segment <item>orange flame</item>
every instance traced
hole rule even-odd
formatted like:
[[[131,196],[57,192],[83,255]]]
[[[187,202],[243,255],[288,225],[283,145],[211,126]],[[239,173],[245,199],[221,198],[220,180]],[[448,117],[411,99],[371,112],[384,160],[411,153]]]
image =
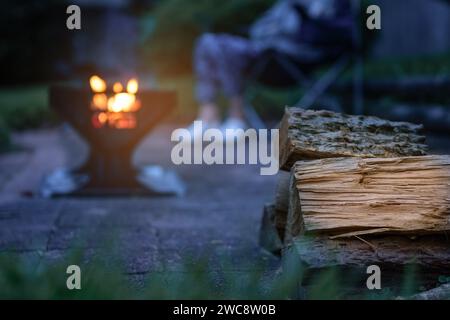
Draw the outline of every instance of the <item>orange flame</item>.
[[[91,77],[89,81],[90,83],[91,90],[98,93],[107,91],[106,90],[106,82],[98,76],[95,75]]]
[[[115,96],[109,98],[107,103],[108,107],[108,111],[113,112],[129,112],[131,109],[136,100],[135,96],[131,94],[127,93],[118,93],[114,95]]]
[[[90,78],[90,84],[91,88],[94,93],[92,97],[91,104],[92,109],[97,111],[93,116],[92,121],[93,127],[100,128],[107,125],[117,129],[134,128],[136,125],[136,119],[133,113],[141,107],[140,101],[135,97],[138,90],[138,81],[132,77],[127,83],[126,92],[123,92],[123,85],[119,82],[114,82],[112,89],[114,94],[110,95],[106,93],[106,81],[95,75]]]
[[[129,80],[127,84],[127,92],[131,94],[136,94],[138,90],[138,81],[134,78],[133,78]]]

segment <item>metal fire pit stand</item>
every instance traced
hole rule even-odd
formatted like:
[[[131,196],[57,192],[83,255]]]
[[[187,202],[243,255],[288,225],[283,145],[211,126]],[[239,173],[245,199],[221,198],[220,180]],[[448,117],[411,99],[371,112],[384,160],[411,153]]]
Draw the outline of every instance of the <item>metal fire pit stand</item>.
[[[94,127],[91,122],[93,112],[89,106],[93,95],[89,90],[72,86],[51,86],[50,91],[50,106],[62,119],[66,121],[86,140],[90,148],[90,153],[84,164],[75,169],[57,170],[45,178],[41,187],[41,193],[44,197],[70,195],[96,196],[105,195],[161,195],[182,194],[184,190],[184,185],[175,173],[157,166],[145,166],[138,169],[132,165],[132,154],[138,143],[166,116],[176,107],[176,93],[171,91],[143,90],[136,95],[142,106],[135,114],[137,120],[135,128],[119,129],[106,126],[99,128]]]

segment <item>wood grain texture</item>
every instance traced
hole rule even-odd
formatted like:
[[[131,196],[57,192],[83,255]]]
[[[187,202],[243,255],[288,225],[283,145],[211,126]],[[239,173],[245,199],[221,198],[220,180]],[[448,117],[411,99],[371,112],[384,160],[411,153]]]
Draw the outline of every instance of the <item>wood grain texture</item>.
[[[289,171],[293,163],[299,160],[316,159],[338,157],[384,157],[417,156],[426,154],[425,137],[420,134],[423,126],[404,122],[394,122],[370,116],[352,116],[324,110],[319,111],[309,110],[304,110],[300,108],[286,108],[285,113],[280,125],[280,168]]]
[[[450,156],[431,156],[388,158],[335,158],[296,162],[292,169],[290,201],[286,230],[286,239],[291,239],[297,235],[310,232],[321,233],[336,237],[383,233],[398,234],[406,233],[416,235],[450,231]]]

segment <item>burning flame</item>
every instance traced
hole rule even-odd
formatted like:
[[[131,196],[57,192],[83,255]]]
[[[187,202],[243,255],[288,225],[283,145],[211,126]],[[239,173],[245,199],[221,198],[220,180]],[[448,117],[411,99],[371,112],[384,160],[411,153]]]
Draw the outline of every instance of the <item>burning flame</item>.
[[[138,90],[138,83],[136,79],[133,78],[129,80],[127,84],[127,92],[131,94],[136,94]]]
[[[108,99],[107,107],[108,105],[108,111],[113,112],[130,112],[132,107],[136,100],[135,95],[127,93],[118,93]]]
[[[107,124],[117,129],[128,128],[132,128],[136,126],[136,120],[133,112],[137,111],[140,107],[140,101],[135,97],[138,90],[138,81],[134,77],[127,82],[126,92],[123,92],[123,85],[119,82],[115,82],[113,85],[112,90],[115,94],[110,95],[106,93],[106,81],[95,75],[90,78],[90,85],[91,89],[94,93],[92,97],[91,106],[93,110],[98,111],[98,113],[95,113],[92,119],[92,123],[94,127],[99,128]]]
[[[106,82],[98,76],[95,75],[90,78],[90,85],[93,92],[98,92],[96,93],[105,92],[106,90]]]

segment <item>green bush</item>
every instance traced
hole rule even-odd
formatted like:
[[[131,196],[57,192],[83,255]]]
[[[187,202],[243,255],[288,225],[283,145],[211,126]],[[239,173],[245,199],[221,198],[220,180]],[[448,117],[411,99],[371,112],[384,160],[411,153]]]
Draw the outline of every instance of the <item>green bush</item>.
[[[48,105],[48,94],[47,86],[32,86],[26,87],[4,88],[0,89],[0,152],[4,151],[9,149],[10,145],[9,130],[22,130],[34,128],[41,126],[46,123],[53,121],[53,115],[50,111]]]
[[[5,123],[4,123],[3,119],[0,118],[0,152],[2,152],[6,150],[10,147],[10,141],[9,130]]]
[[[9,128],[13,130],[21,130],[38,127],[47,122],[53,117],[48,107],[48,95],[46,86],[33,86],[31,87],[23,87],[3,89],[0,90],[0,117]]]
[[[445,54],[422,56],[417,56],[398,58],[388,58],[381,60],[371,61],[365,65],[365,73],[366,77],[377,77],[381,78],[385,77],[402,78],[410,76],[432,76],[436,75],[443,76],[450,74],[450,53]]]
[[[195,40],[202,32],[225,32],[237,34],[245,33],[245,29],[258,17],[273,4],[275,0],[230,0],[226,1],[214,0],[199,0],[195,1],[175,0],[160,1],[152,13],[142,16],[142,20],[154,19],[153,30],[144,40],[143,47],[143,54],[146,61],[151,61],[151,67],[159,73],[170,74],[180,74],[190,72],[191,68],[192,51]]]

